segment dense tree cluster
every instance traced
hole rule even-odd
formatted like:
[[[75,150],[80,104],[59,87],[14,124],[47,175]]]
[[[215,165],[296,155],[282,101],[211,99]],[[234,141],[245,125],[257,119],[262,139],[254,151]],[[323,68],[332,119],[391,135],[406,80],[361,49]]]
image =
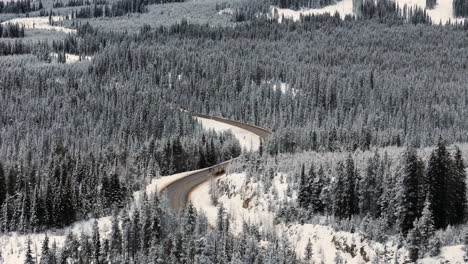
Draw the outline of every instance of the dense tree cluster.
[[[297,10],[303,8],[318,8],[333,4],[341,0],[289,0],[272,0],[271,2],[272,4],[281,8],[289,8]]]
[[[301,207],[308,210],[312,213],[328,213],[340,218],[348,218],[354,215],[369,215],[375,218],[383,217],[389,213],[389,204],[395,205],[395,219],[385,219],[391,224],[398,224],[400,231],[405,234],[414,227],[413,223],[422,216],[426,204],[432,216],[434,228],[438,229],[457,224],[463,223],[466,211],[466,181],[465,168],[460,149],[456,149],[452,156],[447,150],[444,143],[441,139],[426,165],[417,155],[415,149],[409,147],[402,155],[398,171],[393,176],[388,170],[390,166],[389,161],[377,153],[367,161],[366,171],[358,171],[355,167],[353,159],[350,155],[344,162],[339,161],[335,168],[334,176],[324,174],[323,167],[317,171],[313,166],[306,175],[303,170],[301,174],[298,195],[298,202]],[[325,189],[331,189],[333,194],[330,199],[321,192]]]
[[[19,24],[16,24],[8,23],[4,25],[0,24],[0,38],[22,38],[24,37],[24,33],[25,27]]]
[[[353,9],[357,15],[358,19],[376,19],[381,22],[394,23],[395,21],[406,22],[406,21],[415,24],[428,24],[432,23],[431,19],[426,12],[426,10],[419,7],[416,7],[404,5],[403,7],[398,6],[396,2],[392,0],[381,0],[377,1],[369,0],[353,0]]]
[[[162,4],[176,2],[182,2],[185,0],[119,0],[109,5],[107,4],[101,5],[98,3],[94,3],[92,7],[87,7],[81,8],[77,11],[74,12],[73,17],[78,18],[86,18],[109,17],[113,17],[122,16],[131,13],[142,13],[147,11],[147,6],[153,4]]]
[[[3,13],[28,13],[36,11],[43,9],[43,5],[41,1],[37,3],[34,2],[30,0],[20,0],[14,1],[0,1],[0,14]]]
[[[60,0],[56,0],[58,1],[54,1],[53,6],[54,8],[67,7],[73,7],[87,5],[95,4],[98,5],[103,5],[107,4],[107,1],[105,0],[95,0],[91,1],[87,0],[67,0],[69,1],[65,3]]]
[[[102,42],[108,46],[96,59],[91,69],[100,75],[106,75],[110,72],[139,70],[150,74],[152,82],[160,85],[173,103],[194,107],[200,112],[217,114],[261,125],[276,131],[267,147],[270,153],[291,152],[300,149],[352,150],[358,148],[367,149],[371,146],[402,145],[405,141],[418,145],[431,145],[439,133],[452,142],[466,142],[466,99],[466,87],[462,85],[466,77],[463,70],[467,61],[456,43],[461,43],[465,40],[456,27],[443,27],[403,25],[389,28],[383,25],[353,21],[343,21],[330,17],[311,17],[299,23],[290,22],[279,24],[269,21],[260,21],[228,29],[182,23],[171,27],[144,31],[117,45],[111,43],[110,39],[125,37],[101,34]],[[152,70],[155,66],[160,69],[171,68],[183,77],[170,85],[160,83],[166,77]],[[283,83],[290,89],[284,93],[271,89],[273,85]],[[429,48],[441,45],[438,41],[448,34],[451,40],[438,49]],[[405,35],[404,45],[398,38],[388,39],[389,34]],[[444,66],[446,56],[450,57],[451,71]],[[145,43],[160,43],[157,49]],[[373,38],[355,37],[370,34]],[[247,55],[253,60],[242,60]],[[135,47],[128,50],[129,44]]]
[[[194,208],[190,205],[182,212],[180,217],[173,216],[167,209],[167,205],[156,196],[148,198],[145,194],[140,205],[133,210],[127,207],[120,210],[115,209],[111,219],[111,229],[109,235],[105,235],[99,230],[98,221],[94,221],[91,234],[84,232],[80,234],[68,233],[63,248],[59,249],[54,245],[50,245],[47,236],[43,239],[40,263],[233,263],[300,263],[290,246],[281,239],[271,234],[260,234],[255,228],[245,224],[242,232],[237,238],[230,233],[230,220],[221,206],[218,211],[218,220],[215,228],[210,228],[207,218],[202,214],[197,214]],[[32,254],[29,241],[28,241],[26,254],[26,263],[35,263]],[[261,238],[271,242],[275,247],[261,248],[258,243]]]
[[[25,54],[30,53],[34,50],[36,50],[36,48],[34,48],[30,45],[24,43],[23,41],[19,40],[14,40],[16,41],[0,42],[0,56],[15,55]]]
[[[306,221],[317,215],[334,216],[335,219],[347,219],[358,218],[362,219],[361,226],[364,235],[379,241],[385,241],[385,234],[394,234],[394,229],[404,237],[413,260],[422,257],[426,254],[433,256],[438,255],[441,244],[440,238],[435,236],[436,230],[442,229],[452,226],[462,225],[466,223],[468,213],[466,200],[467,190],[467,177],[461,151],[457,146],[449,152],[443,140],[439,139],[437,146],[432,152],[426,163],[418,155],[416,149],[409,147],[403,152],[398,160],[392,160],[386,154],[383,156],[377,152],[369,158],[358,168],[353,157],[349,155],[343,160],[339,159],[328,165],[321,163],[318,168],[313,163],[308,170],[303,164],[297,179],[297,204],[285,204],[278,212],[278,218],[287,221]]]
[[[437,0],[426,0],[426,8],[429,9],[434,9],[434,8],[437,4]]]
[[[453,0],[453,11],[455,16],[458,17],[467,17],[468,15],[468,1],[466,0]]]

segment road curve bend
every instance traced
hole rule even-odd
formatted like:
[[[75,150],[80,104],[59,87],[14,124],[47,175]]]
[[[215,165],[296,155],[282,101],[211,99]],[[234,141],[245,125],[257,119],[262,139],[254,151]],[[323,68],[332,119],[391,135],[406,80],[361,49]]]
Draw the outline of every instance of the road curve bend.
[[[209,168],[204,168],[206,169],[199,170],[180,179],[173,182],[165,187],[161,192],[167,195],[170,205],[176,213],[179,213],[185,206],[188,200],[191,191],[201,184],[209,180],[210,178]],[[264,139],[272,133],[269,130],[253,125],[233,120],[226,119],[221,117],[210,116],[192,113],[192,116],[201,118],[210,119],[243,129],[258,135],[260,139]],[[238,158],[235,158],[219,164],[225,167],[229,165],[229,163]]]

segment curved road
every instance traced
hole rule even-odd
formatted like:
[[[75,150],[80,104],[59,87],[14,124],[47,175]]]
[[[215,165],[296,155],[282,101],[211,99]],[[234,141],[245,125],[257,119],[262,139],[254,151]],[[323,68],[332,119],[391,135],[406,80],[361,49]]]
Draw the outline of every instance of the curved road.
[[[204,169],[188,175],[181,179],[177,180],[170,184],[161,191],[167,193],[168,198],[171,206],[177,213],[185,207],[186,203],[191,192],[196,187],[201,184],[210,179],[209,167]],[[245,130],[249,131],[257,135],[262,139],[264,139],[272,133],[267,130],[260,127],[236,121],[218,117],[214,117],[205,115],[197,114],[192,114],[194,117],[198,117],[211,119],[234,126],[238,127]],[[229,163],[236,159],[234,159],[221,163],[225,168]]]

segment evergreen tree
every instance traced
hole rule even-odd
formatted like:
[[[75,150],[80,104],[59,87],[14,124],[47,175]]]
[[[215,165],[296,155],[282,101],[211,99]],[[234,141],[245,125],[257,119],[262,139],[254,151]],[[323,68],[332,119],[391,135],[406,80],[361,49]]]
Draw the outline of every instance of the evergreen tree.
[[[436,251],[432,247],[436,245],[431,245],[434,234],[435,233],[434,224],[431,208],[431,205],[429,199],[426,199],[425,205],[422,214],[421,218],[417,222],[416,227],[420,235],[420,250],[421,256],[431,251]]]
[[[49,239],[46,233],[44,240],[43,241],[41,255],[40,264],[49,264],[50,262],[50,256],[49,243]]]
[[[453,208],[453,215],[450,222],[452,224],[456,224],[463,223],[467,210],[466,209],[467,204],[466,200],[467,194],[466,187],[467,189],[467,182],[465,170],[465,166],[462,155],[461,151],[457,146],[454,159],[453,177],[451,183],[450,181],[451,185],[448,189],[451,194],[449,198],[450,199],[450,203]]]
[[[93,222],[92,233],[92,257],[95,263],[99,264],[101,261],[101,242],[100,237],[99,228],[97,220],[94,220]]]
[[[33,264],[36,262],[33,259],[32,255],[31,244],[31,240],[28,236],[27,245],[25,261],[24,263],[27,264]]]
[[[310,237],[309,239],[305,249],[305,257],[304,255],[305,260],[309,261],[312,260],[313,254],[312,244],[310,240]]]
[[[2,205],[6,198],[7,194],[7,188],[5,174],[3,167],[0,161],[0,206]]]
[[[398,189],[397,199],[398,203],[397,210],[398,221],[400,232],[405,235],[406,235],[409,230],[413,228],[413,224],[418,216],[418,190],[419,188],[418,181],[421,169],[420,162],[415,149],[409,146],[405,151],[401,160],[401,166],[399,174],[398,184],[397,191]]]
[[[110,256],[112,256],[116,257],[121,255],[122,253],[122,235],[121,231],[119,227],[118,210],[117,208],[114,208],[112,218],[112,222],[110,238]]]
[[[434,226],[438,229],[446,227],[451,221],[453,215],[455,214],[452,201],[449,201],[450,197],[448,187],[452,177],[451,172],[454,170],[451,170],[452,166],[450,156],[446,148],[444,140],[440,137],[439,138],[436,149],[431,154],[429,161],[426,179],[427,191],[432,208],[434,219]]]
[[[408,257],[410,262],[415,262],[417,261],[419,257],[420,248],[420,235],[419,231],[417,227],[416,227],[409,230],[406,241],[407,241]]]

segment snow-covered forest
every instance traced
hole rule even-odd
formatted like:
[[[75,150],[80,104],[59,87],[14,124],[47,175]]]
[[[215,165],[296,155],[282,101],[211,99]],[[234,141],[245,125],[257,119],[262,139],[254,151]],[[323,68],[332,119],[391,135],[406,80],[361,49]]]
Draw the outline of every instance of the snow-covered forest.
[[[468,162],[468,86],[467,63],[468,23],[464,22],[468,1],[413,1],[197,0],[112,0],[102,1],[52,0],[0,2],[0,263],[410,263],[461,263],[468,260],[468,224],[466,166]],[[213,176],[180,195],[187,207],[179,212],[167,192],[170,185],[206,172]],[[174,17],[175,23],[160,23],[160,17]],[[202,169],[218,164],[217,173]]]

